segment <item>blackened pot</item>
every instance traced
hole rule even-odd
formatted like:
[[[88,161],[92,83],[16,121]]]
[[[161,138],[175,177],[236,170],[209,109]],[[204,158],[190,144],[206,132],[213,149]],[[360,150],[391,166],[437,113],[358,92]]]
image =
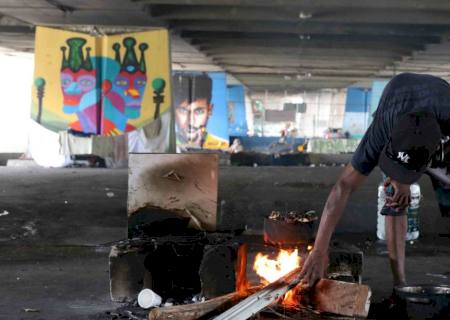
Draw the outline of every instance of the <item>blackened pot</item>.
[[[309,222],[304,223],[296,222],[289,222],[266,218],[264,220],[264,241],[269,244],[276,245],[292,245],[307,244],[311,243],[314,238],[314,235],[317,223],[317,220]]]

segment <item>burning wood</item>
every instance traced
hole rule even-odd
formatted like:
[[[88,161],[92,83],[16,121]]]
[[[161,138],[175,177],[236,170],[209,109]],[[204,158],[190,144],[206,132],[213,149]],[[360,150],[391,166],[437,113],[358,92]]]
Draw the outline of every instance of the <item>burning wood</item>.
[[[239,293],[234,293],[211,299],[207,301],[199,303],[184,305],[180,305],[153,309],[149,314],[148,319],[151,320],[195,320],[205,316],[215,311],[222,310],[222,311],[236,303],[244,298],[249,294]]]
[[[252,295],[214,319],[217,320],[244,320],[249,318],[273,303],[283,296],[291,289],[298,285],[299,281],[298,275],[300,271],[299,267],[274,282],[271,283],[259,291]]]
[[[301,270],[300,266],[300,258],[297,250],[290,251],[286,250],[281,250],[276,259],[271,259],[266,255],[260,253],[256,256],[254,264],[254,269],[261,278],[262,283],[267,285],[262,289],[214,319],[217,320],[245,320],[261,311],[265,308],[277,302],[281,303],[285,306],[293,309],[302,307],[302,302],[309,302],[314,308],[320,312],[326,312],[348,316],[367,317],[370,301],[371,292],[368,286],[325,279],[320,280],[311,292],[306,292],[300,283],[299,274]]]
[[[267,284],[273,282],[292,271],[300,266],[300,258],[298,255],[298,250],[296,249],[292,251],[286,250],[280,250],[278,255],[276,259],[270,259],[268,255],[266,255],[259,253],[256,255],[255,260],[253,267],[255,271],[262,279],[263,284]]]

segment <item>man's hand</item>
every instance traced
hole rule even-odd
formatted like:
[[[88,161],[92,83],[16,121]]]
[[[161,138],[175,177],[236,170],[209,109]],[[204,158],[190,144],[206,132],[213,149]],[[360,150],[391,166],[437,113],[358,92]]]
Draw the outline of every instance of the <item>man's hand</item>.
[[[301,272],[299,276],[302,285],[309,288],[313,287],[318,280],[325,277],[326,271],[328,267],[328,254],[313,249],[310,253],[302,267]]]
[[[387,178],[384,184],[385,189],[390,185],[394,188],[394,193],[392,196],[386,197],[386,206],[397,209],[397,211],[403,210],[409,205],[410,201],[410,185],[401,183],[391,179],[392,178]]]
[[[328,249],[331,236],[342,214],[351,193],[359,187],[365,181],[366,176],[360,173],[350,164],[348,164],[338,181],[333,187],[329,195],[322,214],[321,219],[314,246],[314,248],[306,259],[299,277],[305,287],[311,287],[315,285],[316,281],[325,276],[328,265]]]

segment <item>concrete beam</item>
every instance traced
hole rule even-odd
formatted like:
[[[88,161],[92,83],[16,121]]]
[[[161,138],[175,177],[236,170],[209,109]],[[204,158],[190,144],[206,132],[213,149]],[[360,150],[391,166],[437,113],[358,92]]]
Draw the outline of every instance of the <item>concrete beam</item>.
[[[290,40],[296,43],[321,42],[346,42],[353,43],[353,42],[361,44],[369,42],[378,42],[385,45],[390,43],[405,44],[405,45],[421,43],[432,44],[439,44],[441,41],[441,37],[437,36],[425,36],[407,37],[391,35],[374,35],[369,37],[366,35],[321,35],[323,34],[313,35],[285,34],[273,33],[251,33],[244,30],[240,32],[213,32],[205,30],[206,31],[184,31],[180,33],[180,37],[201,40],[235,40],[246,39],[265,40],[269,41],[273,39],[280,40]]]
[[[396,51],[403,50],[424,50],[424,44],[420,43],[377,42],[372,42],[368,38],[366,42],[344,41],[313,41],[315,40],[303,41],[298,38],[298,41],[286,39],[275,39],[213,39],[209,40],[203,39],[192,39],[190,43],[197,46],[200,50],[207,49],[220,48],[241,46],[250,47],[255,46],[259,47],[274,48],[279,47],[303,49],[310,48],[339,49],[359,49],[363,48],[367,50],[389,51],[390,50]]]
[[[270,9],[259,7],[241,7],[219,6],[199,6],[179,5],[175,6],[165,5],[156,5],[151,7],[151,11],[152,17],[169,20],[223,20],[246,21],[288,21],[295,22],[308,20],[327,23],[329,22],[350,23],[405,24],[411,24],[412,20],[415,24],[434,25],[444,25],[448,24],[450,12],[441,9],[437,10],[426,10],[407,9],[396,11],[389,9],[375,9],[359,8],[349,7],[332,10],[320,8],[308,10],[307,9],[289,10],[283,7],[275,7]]]
[[[300,68],[307,67],[312,68],[316,66],[324,68],[351,68],[360,67],[364,68],[369,67],[383,67],[387,63],[393,63],[393,61],[383,61],[379,62],[363,61],[344,61],[340,62],[332,61],[328,61],[321,59],[314,60],[300,59],[302,58],[289,60],[283,59],[258,59],[256,60],[250,57],[240,60],[232,59],[214,59],[212,60],[220,64],[228,64],[241,63],[245,65],[254,66],[261,66],[284,67]]]
[[[134,2],[153,5],[157,4],[176,5],[189,5],[196,6],[200,5],[219,6],[235,6],[266,7],[281,6],[296,7],[339,8],[346,8],[350,7],[355,8],[364,8],[368,9],[379,8],[402,9],[415,9],[438,10],[450,10],[450,3],[438,0],[429,0],[425,1],[419,0],[382,0],[378,1],[366,0],[360,0],[358,1],[352,0],[274,0],[217,0],[213,1],[209,0],[133,0]]]
[[[235,46],[205,47],[199,47],[202,51],[209,55],[232,54],[237,53],[248,54],[252,54],[264,52],[268,54],[273,54],[277,53],[282,54],[289,53],[287,54],[308,55],[337,56],[360,56],[369,57],[374,56],[381,57],[390,57],[392,56],[399,57],[412,54],[410,49],[396,48],[391,48],[388,50],[378,51],[380,50],[361,48],[354,48],[350,49],[346,48],[307,48],[287,47],[247,46],[238,44]]]
[[[342,69],[334,68],[318,68],[306,67],[303,69],[298,69],[290,67],[253,66],[244,66],[228,64],[223,64],[223,66],[228,72],[233,73],[249,73],[265,75],[266,74],[278,74],[295,76],[310,73],[314,75],[325,76],[350,76],[369,77],[379,70],[377,67],[362,69],[352,69],[340,68]]]
[[[316,55],[312,54],[281,53],[279,54],[262,52],[258,54],[256,53],[249,54],[243,53],[228,53],[224,54],[218,53],[210,56],[217,60],[228,59],[235,59],[238,61],[249,58],[254,59],[263,59],[267,60],[272,59],[277,60],[282,59],[298,61],[315,60],[332,60],[338,62],[342,62],[346,61],[351,62],[375,62],[377,63],[394,61],[401,58],[401,56],[391,55],[383,55],[379,57],[375,55],[367,56],[356,55],[354,56],[350,56],[327,54],[324,49],[324,52],[318,52]],[[445,60],[440,61],[450,61],[450,57]]]
[[[65,13],[58,9],[54,8],[42,8],[14,7],[2,7],[0,4],[0,12],[6,14],[23,21],[36,25],[90,25],[121,26],[164,26],[165,23],[156,19],[150,19],[148,15],[142,11],[121,9],[123,10],[116,10],[107,8],[95,10],[85,9],[76,10],[71,13]]]
[[[450,32],[450,25],[432,25],[398,24],[387,24],[349,23],[327,23],[326,28],[322,23],[314,21],[297,21],[289,22],[279,21],[275,22],[269,21],[253,21],[205,20],[175,20],[170,22],[170,28],[179,31],[243,32],[262,33],[285,33],[311,35],[353,35],[374,36],[385,35],[409,37],[420,36],[441,36],[442,34]]]

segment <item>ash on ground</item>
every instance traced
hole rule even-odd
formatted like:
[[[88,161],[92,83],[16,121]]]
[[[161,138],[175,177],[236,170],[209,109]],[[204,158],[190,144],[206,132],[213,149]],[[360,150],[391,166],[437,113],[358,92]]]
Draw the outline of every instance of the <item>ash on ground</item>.
[[[310,210],[302,213],[294,211],[285,212],[275,211],[276,210],[272,211],[268,218],[273,220],[282,221],[289,223],[309,223],[314,221],[318,219],[318,217],[315,211],[314,210]]]

